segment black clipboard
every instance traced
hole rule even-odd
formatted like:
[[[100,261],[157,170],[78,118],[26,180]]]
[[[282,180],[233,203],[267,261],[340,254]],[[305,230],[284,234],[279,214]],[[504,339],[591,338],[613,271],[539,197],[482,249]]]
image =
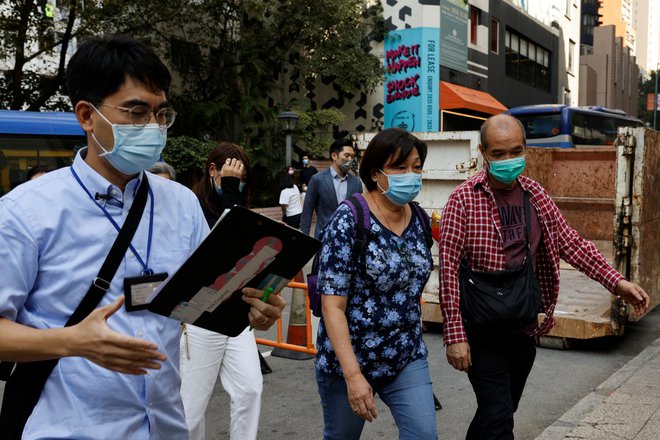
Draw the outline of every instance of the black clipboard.
[[[273,293],[279,292],[304,266],[320,248],[321,242],[297,230],[240,206],[235,206],[218,221],[207,237],[182,266],[155,290],[148,307],[149,311],[230,336],[237,336],[249,325],[248,314],[250,306],[242,300],[241,287],[252,287],[262,289],[272,288]]]

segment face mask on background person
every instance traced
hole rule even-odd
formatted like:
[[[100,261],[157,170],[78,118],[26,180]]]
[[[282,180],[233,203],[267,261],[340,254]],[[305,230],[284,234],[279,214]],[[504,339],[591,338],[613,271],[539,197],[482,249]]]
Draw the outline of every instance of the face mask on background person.
[[[388,190],[385,191],[377,184],[383,193],[389,200],[397,205],[402,206],[413,200],[420,192],[422,185],[422,173],[387,174],[380,170],[379,171],[388,178]]]
[[[167,130],[156,123],[146,125],[142,127],[137,127],[131,124],[116,124],[112,123],[92,105],[96,111],[112,128],[114,143],[113,150],[107,151],[92,131],[91,135],[104,152],[100,156],[105,157],[112,166],[123,174],[132,175],[151,168],[159,160],[167,139]]]
[[[305,166],[309,164],[309,160],[307,159],[303,159],[302,162],[304,166],[305,164]]]
[[[339,165],[340,170],[341,170],[346,173],[347,172],[352,169],[353,160],[347,160],[345,161]]]
[[[488,164],[488,171],[493,178],[497,181],[504,184],[509,184],[516,180],[519,175],[521,174],[525,167],[526,162],[525,159],[525,155],[509,159],[497,161],[491,161],[484,155]]]
[[[294,175],[295,171],[293,169],[289,169],[288,172],[289,175]]]

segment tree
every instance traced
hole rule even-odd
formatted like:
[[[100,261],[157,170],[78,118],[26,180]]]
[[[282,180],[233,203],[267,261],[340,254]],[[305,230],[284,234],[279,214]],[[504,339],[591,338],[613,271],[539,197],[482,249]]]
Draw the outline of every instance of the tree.
[[[369,0],[165,0],[126,0],[84,1],[71,0],[55,19],[52,39],[46,41],[40,36],[51,23],[44,15],[46,0],[16,0],[0,12],[0,66],[12,59],[13,64],[0,81],[0,103],[3,107],[38,109],[64,107],[67,100],[56,98],[66,93],[62,88],[67,47],[73,42],[101,32],[105,34],[123,33],[147,40],[170,65],[174,78],[169,97],[178,111],[177,122],[171,129],[172,136],[186,135],[206,140],[228,140],[242,144],[264,174],[275,177],[283,164],[284,140],[276,117],[281,110],[297,109],[312,114],[318,110],[312,107],[305,93],[322,83],[346,92],[373,91],[383,77],[383,68],[379,59],[370,52],[370,43],[383,38],[385,31],[380,2]],[[44,74],[32,68],[29,62],[45,56],[58,57],[57,68]],[[320,122],[325,116],[310,117],[321,132],[329,129]]]
[[[653,110],[648,110],[647,107],[648,94],[654,95],[655,91],[655,84],[657,71],[651,71],[649,77],[645,78],[644,75],[640,75],[639,80],[638,118],[644,122],[653,126]],[[656,122],[657,126],[660,127],[660,111],[656,116],[657,121]],[[659,89],[657,93],[660,93]]]
[[[185,5],[171,0],[146,0],[135,5],[127,1],[108,0],[104,2],[72,0],[66,2],[55,12],[47,0],[15,0],[0,8],[0,66],[7,66],[0,79],[0,105],[5,108],[39,111],[43,109],[56,110],[70,110],[71,106],[63,89],[67,56],[70,46],[76,41],[101,32],[130,34],[140,37],[153,33],[156,26],[170,22]]]

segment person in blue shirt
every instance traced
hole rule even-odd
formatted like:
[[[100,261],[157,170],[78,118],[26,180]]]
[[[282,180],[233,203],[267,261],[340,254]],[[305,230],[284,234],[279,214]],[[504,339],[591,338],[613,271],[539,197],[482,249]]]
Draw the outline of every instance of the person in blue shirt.
[[[364,256],[354,253],[356,223],[351,207],[341,204],[322,233],[322,247],[319,259],[318,290],[322,297],[322,317],[318,329],[316,367],[317,385],[323,410],[324,423],[323,438],[327,440],[359,439],[365,421],[373,422],[377,415],[374,393],[389,407],[399,430],[399,439],[437,439],[434,401],[427,358],[428,352],[422,338],[421,317],[421,295],[433,266],[430,249],[426,245],[423,226],[409,204],[420,192],[422,181],[422,170],[427,150],[426,144],[406,131],[394,128],[378,133],[368,145],[360,165],[359,175],[367,190],[364,196],[371,216],[369,241]]]
[[[165,144],[167,129],[177,116],[165,97],[170,83],[170,72],[151,49],[127,36],[107,39],[91,39],[82,44],[69,62],[67,72],[68,91],[79,122],[88,137],[87,147],[78,153],[72,166],[47,173],[41,178],[23,184],[0,199],[0,360],[24,362],[59,358],[25,426],[22,439],[112,438],[117,439],[188,439],[188,434],[179,392],[179,322],[145,311],[127,312],[124,307],[124,278],[149,273],[174,273],[210,231],[196,197],[190,190],[172,181],[160,179],[146,172],[159,158]],[[62,328],[94,280],[133,202],[139,184],[146,176],[150,189],[145,209],[131,244],[98,308],[77,325]],[[267,329],[281,314],[285,300],[272,295],[268,303],[260,301],[261,291],[243,288],[243,299],[250,304],[249,321],[257,329]]]

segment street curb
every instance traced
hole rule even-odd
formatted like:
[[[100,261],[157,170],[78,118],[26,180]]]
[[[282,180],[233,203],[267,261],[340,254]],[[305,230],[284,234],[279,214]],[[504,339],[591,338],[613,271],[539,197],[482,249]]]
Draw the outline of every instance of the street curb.
[[[535,440],[559,440],[564,439],[567,434],[574,429],[585,416],[589,414],[606,400],[609,394],[618,389],[621,385],[635,374],[647,362],[651,359],[660,354],[660,338],[658,338],[621,368],[601,384],[592,392],[586,396],[572,408],[565,413],[557,420],[539,435]]]

